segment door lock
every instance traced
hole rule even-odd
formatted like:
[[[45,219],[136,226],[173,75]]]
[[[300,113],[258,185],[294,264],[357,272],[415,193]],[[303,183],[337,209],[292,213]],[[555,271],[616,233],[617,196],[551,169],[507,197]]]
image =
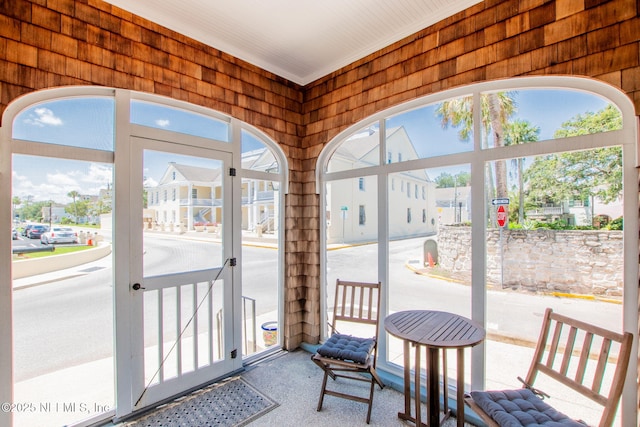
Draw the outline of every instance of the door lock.
[[[136,283],[132,285],[132,289],[137,291],[138,290],[143,289],[147,289],[143,287],[138,283]]]

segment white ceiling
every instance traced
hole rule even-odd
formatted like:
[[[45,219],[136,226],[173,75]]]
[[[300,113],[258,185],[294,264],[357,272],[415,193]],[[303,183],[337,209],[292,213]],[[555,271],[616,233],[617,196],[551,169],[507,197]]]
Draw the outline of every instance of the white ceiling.
[[[226,0],[104,0],[112,4],[239,58],[301,85],[309,83],[472,5],[481,0]]]

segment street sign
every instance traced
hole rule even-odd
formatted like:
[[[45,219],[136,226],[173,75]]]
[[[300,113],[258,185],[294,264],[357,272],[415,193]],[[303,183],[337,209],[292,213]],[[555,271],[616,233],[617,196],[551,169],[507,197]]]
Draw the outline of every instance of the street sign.
[[[507,221],[507,214],[506,209],[503,205],[499,205],[497,209],[497,217],[496,215],[497,222],[499,227],[503,227],[506,225]]]
[[[510,201],[509,202],[509,198],[494,198],[496,199],[492,199],[492,205],[509,205]]]

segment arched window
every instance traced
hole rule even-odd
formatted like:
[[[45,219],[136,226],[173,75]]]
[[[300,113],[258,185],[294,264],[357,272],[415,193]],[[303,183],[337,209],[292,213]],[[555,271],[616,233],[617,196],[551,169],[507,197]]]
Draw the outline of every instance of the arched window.
[[[165,363],[169,367],[150,384],[170,396],[211,379],[238,369],[238,364],[279,348],[277,335],[265,339],[261,326],[282,324],[281,291],[284,282],[282,247],[283,202],[287,187],[287,166],[285,153],[266,134],[229,116],[205,108],[149,94],[95,87],[67,87],[37,92],[19,98],[6,108],[0,130],[0,223],[21,230],[34,222],[54,231],[61,225],[72,229],[68,243],[37,241],[35,236],[18,236],[13,247],[47,252],[55,244],[55,262],[47,263],[48,272],[12,255],[12,245],[0,245],[0,283],[22,289],[9,301],[1,300],[0,323],[13,326],[10,335],[6,327],[0,335],[1,359],[11,362],[1,366],[0,378],[15,378],[17,383],[0,385],[11,389],[16,401],[83,401],[72,389],[47,380],[48,375],[63,379],[91,365],[95,384],[86,383],[100,400],[99,407],[61,412],[58,424],[71,424],[89,416],[104,417],[128,414],[137,403],[131,390],[143,387]],[[224,268],[234,260],[243,272],[231,275]],[[34,354],[50,354],[45,363],[30,363]],[[139,286],[139,279],[157,283],[154,290]],[[181,338],[177,351],[170,355],[168,349]],[[141,314],[137,321],[130,320],[131,313]],[[219,268],[220,276],[206,277]]]
[[[435,94],[379,113],[341,133],[327,145],[318,160],[317,175],[325,221],[322,225],[322,240],[326,249],[339,242],[341,249],[323,252],[322,271],[324,313],[332,311],[332,287],[337,278],[348,280],[381,281],[386,289],[382,306],[386,314],[409,309],[430,309],[453,312],[476,320],[487,329],[489,339],[473,350],[472,367],[466,370],[466,383],[475,388],[502,388],[527,370],[539,329],[540,316],[547,305],[614,330],[637,331],[637,202],[635,121],[632,105],[623,94],[594,80],[544,77],[484,83]],[[399,374],[402,350],[401,342],[391,337],[382,340],[380,369]],[[356,216],[340,215],[367,203],[371,228],[356,227]],[[357,195],[352,190],[362,176],[377,183],[378,191]],[[563,402],[577,407],[566,411],[588,415],[588,403]],[[507,212],[505,227],[499,227],[496,213],[501,205]],[[405,194],[393,191],[396,179],[407,186]],[[411,221],[411,211],[422,212],[422,221]],[[596,220],[604,215],[614,218],[610,223]]]

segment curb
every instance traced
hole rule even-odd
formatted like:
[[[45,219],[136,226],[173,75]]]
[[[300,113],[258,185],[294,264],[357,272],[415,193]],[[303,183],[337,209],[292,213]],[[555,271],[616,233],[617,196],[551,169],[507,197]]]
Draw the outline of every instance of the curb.
[[[99,244],[98,246],[84,251],[68,253],[68,254],[53,255],[40,258],[19,260],[14,260],[12,267],[12,280],[45,274],[78,266],[79,265],[95,261],[104,257],[111,253],[111,244]]]
[[[574,294],[559,292],[539,292],[540,295],[551,296],[559,298],[576,299],[590,300],[616,304],[622,304],[621,300],[611,298],[599,297],[594,295]],[[411,265],[413,261],[414,265],[417,260],[409,260],[405,263],[405,267],[417,274],[454,283],[467,284],[463,281],[430,273],[424,269],[417,268]],[[489,284],[488,289],[497,289],[490,285]]]

